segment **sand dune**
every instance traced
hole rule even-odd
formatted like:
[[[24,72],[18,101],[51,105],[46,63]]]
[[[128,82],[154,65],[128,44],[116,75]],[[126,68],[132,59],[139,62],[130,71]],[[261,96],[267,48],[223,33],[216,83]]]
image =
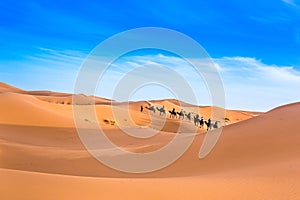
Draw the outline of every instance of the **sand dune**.
[[[204,138],[208,134],[214,134],[214,131],[206,133],[205,129],[198,129],[193,144],[175,163],[161,170],[144,174],[129,174],[113,170],[100,163],[89,154],[81,142],[77,133],[73,119],[72,108],[72,95],[63,93],[43,92],[29,92],[1,83],[0,88],[0,199],[7,199],[106,199],[300,199],[300,158],[300,128],[296,125],[300,120],[300,103],[282,106],[265,113],[244,111],[228,110],[226,114],[232,124],[225,127],[219,141],[211,153],[202,160],[197,157]],[[125,150],[138,153],[152,152],[163,147],[173,139],[181,122],[184,130],[181,134],[187,138],[191,136],[193,123],[186,120],[172,119],[152,113],[146,109],[142,114],[139,110],[141,105],[150,106],[149,102],[129,102],[129,118],[124,114],[117,120],[113,113],[111,101],[107,99],[97,98],[98,102],[95,107],[99,124],[112,142]],[[129,130],[139,130],[140,134],[149,129],[154,130],[162,129],[159,133],[152,137],[145,139],[132,137],[123,133],[121,129],[115,124],[106,123],[105,120],[115,121]],[[177,108],[180,102],[176,100],[157,100],[150,103],[158,106],[163,105],[168,109]],[[115,110],[119,113],[127,112],[127,103],[112,102]],[[196,107],[206,119],[211,115],[211,107]],[[123,156],[114,154],[114,149],[103,149],[108,156]],[[83,116],[81,120],[87,123],[95,123],[87,116]],[[84,109],[93,105],[78,105]],[[80,96],[85,100],[93,97]],[[186,104],[192,110],[194,106]],[[164,126],[159,125],[165,120]]]
[[[298,177],[280,175],[274,175],[272,178],[268,177],[252,176],[240,174],[240,176],[220,175],[215,175],[198,177],[149,179],[151,178],[135,179],[120,178],[114,179],[81,177],[47,174],[0,169],[1,182],[0,183],[0,196],[3,199],[26,199],[37,200],[42,199],[46,200],[59,199],[69,199],[78,200],[87,199],[91,200],[98,199],[126,199],[124,200],[139,199],[151,200],[155,199],[160,200],[170,199],[174,200],[191,199],[269,199],[280,200],[284,199],[295,200],[299,199],[299,188],[300,186]]]
[[[0,93],[0,107],[1,111],[0,122],[2,124],[29,125],[38,126],[48,126],[61,127],[70,126],[74,127],[73,123],[72,112],[72,106],[64,106],[57,104],[52,104],[42,101],[31,95],[22,94],[16,93]]]
[[[24,91],[20,89],[15,87],[2,82],[0,82],[0,93],[5,92],[24,92]]]

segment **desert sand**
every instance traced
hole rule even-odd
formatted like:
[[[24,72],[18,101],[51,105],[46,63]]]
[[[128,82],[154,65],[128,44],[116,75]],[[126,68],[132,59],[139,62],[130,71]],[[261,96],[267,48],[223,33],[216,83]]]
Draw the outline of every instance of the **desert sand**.
[[[0,89],[0,199],[26,199],[30,200],[49,199],[252,199],[300,199],[300,129],[298,125],[300,118],[300,103],[296,103],[282,106],[265,113],[247,111],[227,110],[226,118],[230,119],[213,151],[203,159],[198,158],[199,150],[206,134],[213,134],[214,130],[207,133],[205,129],[198,128],[194,141],[188,150],[172,165],[154,172],[143,174],[131,174],[114,170],[102,164],[90,155],[81,142],[76,130],[72,112],[72,94],[44,91],[25,91],[1,82]],[[112,112],[111,103],[118,109],[122,109],[127,103],[114,102],[109,99],[79,95],[83,102],[94,102],[99,124],[113,143],[128,151],[139,153],[151,152],[160,149],[173,139],[181,119],[170,119],[168,112],[163,128],[155,136],[146,139],[134,138],[122,133],[116,124],[109,123],[115,120]],[[130,129],[138,127],[156,129],[160,128],[155,124],[151,124],[151,118],[157,121],[165,119],[157,113],[153,114],[146,109],[141,114],[140,105],[149,106],[149,102],[129,102],[129,112],[134,124],[129,123],[125,116],[122,123]],[[151,101],[152,104],[165,106],[167,110],[185,103],[169,99]],[[211,107],[205,106],[197,108],[204,117],[208,118],[211,113]],[[183,125],[185,131],[179,134],[187,134],[194,123],[184,120]],[[95,123],[86,118],[82,117],[88,123]],[[107,155],[114,156],[112,151],[107,151]],[[92,106],[83,104],[78,106]]]

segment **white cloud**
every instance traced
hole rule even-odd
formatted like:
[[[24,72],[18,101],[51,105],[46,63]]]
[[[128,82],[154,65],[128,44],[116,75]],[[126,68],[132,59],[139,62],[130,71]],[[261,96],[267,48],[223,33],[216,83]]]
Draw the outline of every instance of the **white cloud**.
[[[225,57],[213,59],[215,68],[220,73],[223,80],[226,96],[226,104],[228,108],[237,109],[257,110],[266,111],[279,105],[297,101],[300,101],[299,85],[300,87],[300,72],[296,70],[293,66],[286,66],[268,65],[255,58],[243,57]],[[119,65],[123,63],[124,67],[129,67],[133,68],[143,66],[149,64],[159,64],[167,67],[175,71],[183,77],[190,85],[193,89],[198,99],[198,103],[203,105],[211,104],[210,94],[203,79],[197,74],[193,67],[183,59],[172,56],[167,56],[159,54],[160,55],[135,56],[127,57],[123,62],[121,58]],[[203,59],[194,59],[193,62],[198,62],[203,66],[202,70],[206,70],[209,66]],[[138,76],[142,76],[150,78],[156,74],[141,74]],[[141,98],[143,97],[142,92],[140,92]]]
[[[265,64],[261,61],[254,58],[242,57],[223,57],[225,58],[214,59],[214,61],[220,65],[224,72],[232,72],[232,74],[240,75],[244,74],[248,77],[254,76],[256,79],[262,79],[270,81],[285,83],[300,83],[300,72],[296,70],[293,66],[285,66],[269,65]]]
[[[228,107],[235,108],[255,110],[261,110],[265,111],[283,104],[300,101],[300,93],[298,92],[300,88],[300,72],[296,70],[293,66],[285,66],[269,65],[265,64],[261,61],[254,58],[236,57],[223,57],[225,58],[214,59],[221,67],[225,69],[225,70],[221,72],[225,87]]]
[[[135,79],[141,79],[145,82],[153,82],[153,87],[148,86],[140,89],[140,90],[133,100],[144,99],[142,98],[153,99],[160,99],[166,96],[166,94],[161,92],[157,92],[157,88],[159,83],[164,82],[169,84],[163,85],[167,87],[172,87],[183,88],[183,85],[187,83],[187,84],[191,86],[192,90],[194,89],[202,91],[201,100],[206,104],[210,104],[210,98],[204,83],[200,76],[196,75],[196,71],[191,67],[191,65],[184,60],[180,58],[158,54],[159,55],[134,56],[126,57],[118,59],[111,67],[101,81],[98,90],[98,95],[104,95],[107,97],[112,96],[115,88],[119,81],[123,79],[125,75],[133,79],[135,76]],[[194,103],[198,103],[193,100],[191,100],[191,96],[185,94],[185,100]],[[113,75],[113,72],[119,68],[123,69],[122,73]],[[143,70],[139,70],[131,71],[135,69],[141,68],[144,66],[150,66],[150,69]],[[161,70],[156,66],[162,66]],[[187,92],[183,89],[181,93]],[[184,83],[179,80],[186,80]],[[174,96],[169,96],[169,98],[174,98]],[[166,91],[161,89],[160,91]],[[187,88],[184,89],[188,90]]]
[[[259,110],[265,111],[283,104],[300,101],[300,72],[293,66],[288,66],[268,65],[255,58],[243,57],[224,57],[212,59],[213,65],[206,59],[190,59],[194,63],[200,64],[202,73],[213,83],[215,82],[210,75],[212,68],[220,74],[224,85],[226,100],[226,107],[233,109]],[[73,92],[75,80],[82,62],[87,55],[85,53],[73,51],[60,51],[44,48],[40,48],[37,54],[27,57],[27,61],[14,61],[14,63],[2,63],[0,67],[5,65],[16,66],[9,71],[1,71],[2,80],[22,88],[35,90],[38,89],[47,89],[59,91]],[[108,69],[99,83],[96,95],[111,98],[115,87],[125,74],[129,73],[132,70],[147,65],[162,65],[175,72],[186,80],[196,96],[199,105],[211,105],[211,94],[205,81],[187,61],[178,57],[159,54],[157,55],[133,56],[124,57],[117,60]],[[151,87],[147,86],[145,90],[141,89],[135,96],[136,99],[149,98],[164,98],[168,95],[162,92],[166,90],[161,89],[161,95],[157,90],[156,84],[151,91]],[[136,77],[151,80],[153,76],[163,79],[166,73],[162,73],[156,70],[148,73],[135,74]],[[172,85],[181,84],[176,79],[171,83]]]

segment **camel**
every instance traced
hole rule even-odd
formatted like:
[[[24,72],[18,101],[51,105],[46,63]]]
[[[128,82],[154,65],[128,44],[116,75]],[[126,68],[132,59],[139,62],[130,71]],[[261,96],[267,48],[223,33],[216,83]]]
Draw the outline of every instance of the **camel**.
[[[166,114],[164,106],[160,108],[156,107],[156,109],[160,112],[160,116],[161,114],[165,115]]]
[[[191,114],[190,111],[187,115],[186,113],[185,115],[188,121],[189,120],[190,122],[191,118]]]
[[[207,126],[207,130],[211,129],[209,130],[214,129],[218,129],[219,128],[219,124],[217,124],[221,121],[216,121],[213,123],[208,121],[207,123],[205,120],[205,122]]]
[[[196,114],[194,117],[194,122],[195,126],[198,126],[199,120],[199,114]]]
[[[184,113],[182,109],[179,113],[178,111],[177,113],[179,117],[179,120],[181,116],[183,120],[184,118]]]
[[[149,110],[150,111],[151,111],[155,113],[155,107],[153,105],[149,107],[146,106],[145,108]]]
[[[203,128],[204,124],[204,119],[202,116],[199,120],[199,114],[196,114],[196,116],[194,116],[194,122],[195,126],[198,126],[199,123],[199,127],[202,128]]]
[[[169,109],[170,117],[171,118],[177,118],[177,114],[175,110],[175,108],[173,108],[171,112]]]
[[[213,128],[216,129],[217,129],[219,125],[217,124],[221,121],[215,121],[214,125],[213,123]]]

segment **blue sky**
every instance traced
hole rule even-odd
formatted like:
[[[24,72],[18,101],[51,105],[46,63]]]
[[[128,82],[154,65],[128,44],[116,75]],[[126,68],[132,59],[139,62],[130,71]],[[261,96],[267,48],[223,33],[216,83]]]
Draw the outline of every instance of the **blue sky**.
[[[221,1],[155,1],[124,1],[116,3],[109,1],[39,1],[5,0],[0,2],[0,56],[0,80],[28,90],[51,90],[72,92],[75,78],[83,60],[95,46],[105,39],[119,32],[138,27],[161,27],[173,29],[181,32],[193,38],[203,46],[219,67],[224,83],[226,95],[226,103],[229,108],[259,110],[264,111],[282,104],[299,101],[300,97],[300,35],[300,0],[280,0],[246,1],[235,0]],[[159,63],[174,60],[172,56],[161,56],[157,55],[143,55],[145,59],[152,59]],[[136,98],[159,98],[140,93]],[[107,97],[111,95],[109,89],[98,94]],[[132,56],[125,61],[136,62],[137,57]],[[209,104],[209,98],[204,98],[202,104]],[[176,63],[169,63],[169,67],[175,67]],[[125,67],[123,63],[118,63]]]

